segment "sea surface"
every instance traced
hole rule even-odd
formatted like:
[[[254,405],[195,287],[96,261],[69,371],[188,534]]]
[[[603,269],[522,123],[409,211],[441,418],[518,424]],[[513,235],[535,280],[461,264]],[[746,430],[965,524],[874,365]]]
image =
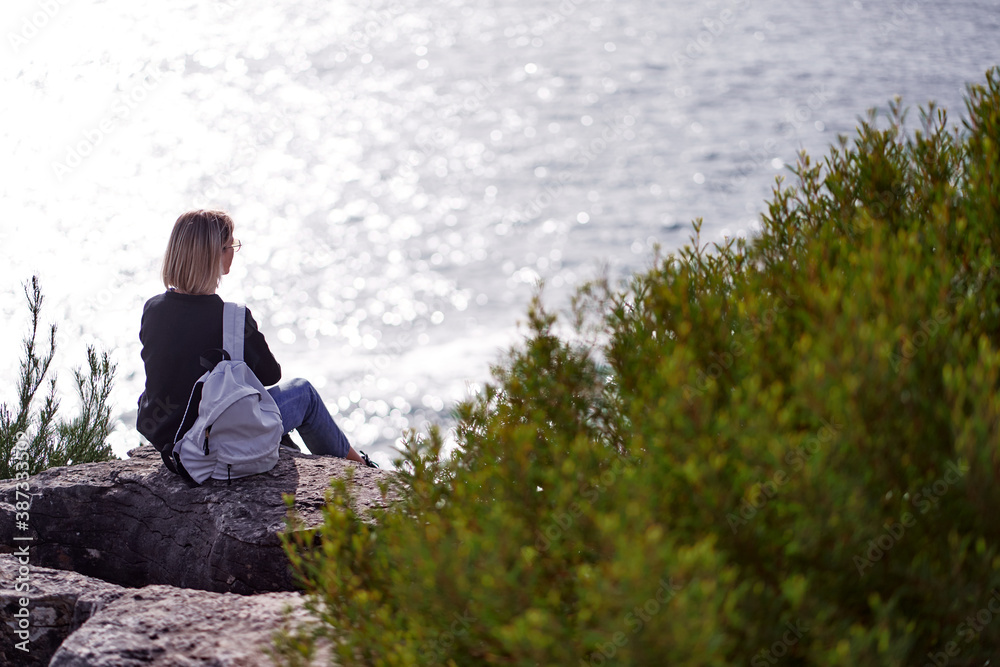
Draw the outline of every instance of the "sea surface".
[[[896,95],[909,107],[908,127],[920,127],[920,107],[933,100],[961,120],[965,87],[1000,62],[1000,0],[875,2],[859,1],[446,0],[442,1],[244,0],[7,0],[0,16],[0,245],[4,252],[0,272],[0,400],[11,402],[27,316],[21,284],[37,273],[46,297],[42,320],[58,324],[56,361],[64,412],[74,413],[72,369],[83,362],[87,344],[110,350],[117,364],[115,453],[141,444],[134,427],[135,404],[144,382],[137,335],[143,302],[163,289],[159,264],[171,226],[181,211],[218,206],[232,213],[243,248],[219,290],[224,298],[248,303],[288,377],[307,377],[318,387],[353,443],[387,464],[404,429],[448,423],[450,407],[489,380],[489,368],[520,336],[527,303],[542,281],[544,301],[563,309],[576,285],[604,274],[617,281],[651,265],[657,245],[666,253],[690,242],[693,219],[703,218],[702,243],[753,233],[777,177],[788,177],[800,149],[819,157],[873,107],[884,114]]]

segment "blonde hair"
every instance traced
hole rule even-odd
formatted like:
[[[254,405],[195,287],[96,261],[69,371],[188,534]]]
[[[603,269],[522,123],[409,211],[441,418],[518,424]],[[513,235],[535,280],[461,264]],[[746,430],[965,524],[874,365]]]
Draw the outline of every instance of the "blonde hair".
[[[189,294],[213,294],[217,288],[223,273],[224,246],[233,243],[234,221],[223,211],[199,209],[182,214],[174,224],[163,260],[162,277],[164,285]]]

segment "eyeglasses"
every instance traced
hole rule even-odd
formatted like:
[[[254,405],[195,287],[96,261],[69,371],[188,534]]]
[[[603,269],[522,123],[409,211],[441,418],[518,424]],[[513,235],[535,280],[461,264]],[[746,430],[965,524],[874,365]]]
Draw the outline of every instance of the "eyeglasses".
[[[234,249],[234,252],[238,252],[240,249],[242,245],[241,243],[238,239],[234,239],[234,244],[229,246],[224,246],[223,250],[231,248]]]

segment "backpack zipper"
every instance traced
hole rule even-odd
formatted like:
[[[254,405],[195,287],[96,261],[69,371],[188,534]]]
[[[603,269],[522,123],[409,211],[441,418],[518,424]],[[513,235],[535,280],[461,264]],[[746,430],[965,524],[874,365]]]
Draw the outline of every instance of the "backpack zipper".
[[[231,464],[227,464],[227,484],[231,486]]]

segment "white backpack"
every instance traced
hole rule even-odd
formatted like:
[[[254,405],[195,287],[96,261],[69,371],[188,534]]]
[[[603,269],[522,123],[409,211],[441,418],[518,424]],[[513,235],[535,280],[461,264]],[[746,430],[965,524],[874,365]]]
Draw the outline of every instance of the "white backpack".
[[[196,483],[200,484],[210,477],[229,480],[268,471],[277,464],[280,440],[283,432],[280,412],[273,398],[243,360],[244,346],[245,307],[227,301],[224,305],[223,336],[224,358],[196,381],[173,446],[172,455]],[[177,438],[186,421],[192,400],[199,383],[202,389],[197,418],[182,438]]]

